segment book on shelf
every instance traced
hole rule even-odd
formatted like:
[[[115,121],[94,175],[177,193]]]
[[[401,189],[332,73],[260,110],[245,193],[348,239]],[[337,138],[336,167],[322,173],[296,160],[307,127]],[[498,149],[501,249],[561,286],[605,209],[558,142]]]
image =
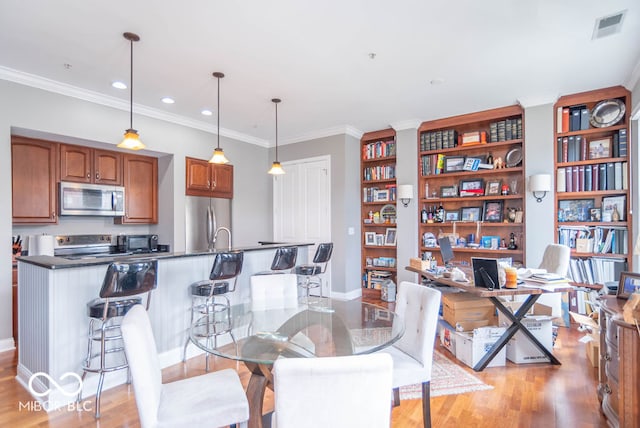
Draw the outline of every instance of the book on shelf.
[[[570,111],[568,107],[564,107],[563,109],[562,107],[562,125],[561,129],[562,129],[561,133],[565,133],[569,131],[569,127]]]
[[[626,129],[622,129],[618,131],[619,158],[620,157],[626,157],[628,156],[627,141],[627,131]]]
[[[580,130],[588,130],[590,126],[589,122],[590,118],[589,110],[586,106],[582,106],[581,110],[580,111]]]
[[[592,257],[588,258],[571,258],[570,263],[570,268],[568,274],[569,278],[574,282],[592,285],[597,284],[605,284],[619,279],[621,272],[627,270],[627,261],[623,258],[609,258]]]

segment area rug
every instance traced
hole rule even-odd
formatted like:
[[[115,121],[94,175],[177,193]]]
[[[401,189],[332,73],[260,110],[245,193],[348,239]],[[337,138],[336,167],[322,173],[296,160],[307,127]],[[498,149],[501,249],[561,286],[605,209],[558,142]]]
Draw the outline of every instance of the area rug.
[[[479,379],[454,363],[438,351],[434,351],[434,355],[432,369],[432,377],[430,387],[430,393],[431,397],[435,397],[445,395],[450,395],[492,389],[493,387],[484,383]],[[404,386],[400,388],[400,399],[403,400],[421,398],[421,384]]]

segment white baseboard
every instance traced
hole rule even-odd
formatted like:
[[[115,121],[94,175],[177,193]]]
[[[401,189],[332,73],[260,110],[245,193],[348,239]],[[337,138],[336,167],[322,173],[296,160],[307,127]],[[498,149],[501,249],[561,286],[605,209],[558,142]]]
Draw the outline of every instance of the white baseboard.
[[[0,339],[0,352],[10,351],[15,350],[15,342],[13,338],[8,338],[6,339]]]

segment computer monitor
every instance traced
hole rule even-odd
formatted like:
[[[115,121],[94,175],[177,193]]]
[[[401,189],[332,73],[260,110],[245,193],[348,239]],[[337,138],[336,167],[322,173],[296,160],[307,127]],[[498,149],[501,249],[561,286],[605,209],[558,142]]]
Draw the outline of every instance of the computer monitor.
[[[438,239],[439,246],[442,259],[444,265],[447,266],[451,260],[453,260],[454,256],[453,252],[449,238],[447,236]]]
[[[491,290],[500,288],[498,273],[498,259],[479,258],[473,257],[471,259],[474,278],[474,285],[477,287],[483,287]]]

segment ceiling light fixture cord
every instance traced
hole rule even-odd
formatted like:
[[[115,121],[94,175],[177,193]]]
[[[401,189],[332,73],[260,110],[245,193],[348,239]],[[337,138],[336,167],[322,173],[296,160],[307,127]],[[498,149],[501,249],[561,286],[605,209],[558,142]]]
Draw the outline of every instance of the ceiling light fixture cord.
[[[275,103],[275,120],[276,146],[276,154],[275,159],[277,163],[278,161],[278,104],[280,100],[276,101],[274,101]]]
[[[217,149],[220,149],[220,76],[216,76],[217,78]]]
[[[133,129],[133,42],[133,38],[130,38],[130,93],[130,129]]]

